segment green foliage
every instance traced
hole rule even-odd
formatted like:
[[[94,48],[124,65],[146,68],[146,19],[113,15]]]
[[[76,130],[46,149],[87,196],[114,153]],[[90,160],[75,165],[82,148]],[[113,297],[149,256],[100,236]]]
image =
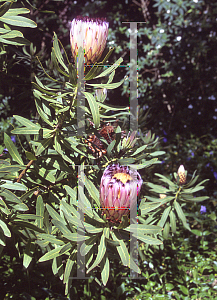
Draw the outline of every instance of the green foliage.
[[[21,14],[25,14],[29,13],[29,10],[25,8],[10,8],[12,4],[12,1],[3,1],[4,3],[0,7],[0,23],[2,26],[2,22],[4,27],[0,26],[0,47],[1,45],[0,51],[1,49],[0,55],[3,55],[5,52],[4,44],[20,46],[29,44],[29,41],[24,38],[22,32],[21,32],[17,30],[13,30],[7,25],[10,25],[18,27],[27,27],[34,28],[37,26],[35,22],[25,17],[19,16]]]

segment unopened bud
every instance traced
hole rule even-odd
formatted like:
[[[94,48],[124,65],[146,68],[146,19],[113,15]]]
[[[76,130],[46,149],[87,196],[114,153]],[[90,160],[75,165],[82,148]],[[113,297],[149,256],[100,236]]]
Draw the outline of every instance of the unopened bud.
[[[179,184],[182,185],[186,183],[186,180],[185,169],[183,165],[180,165],[179,169],[178,170],[177,174],[179,178]]]

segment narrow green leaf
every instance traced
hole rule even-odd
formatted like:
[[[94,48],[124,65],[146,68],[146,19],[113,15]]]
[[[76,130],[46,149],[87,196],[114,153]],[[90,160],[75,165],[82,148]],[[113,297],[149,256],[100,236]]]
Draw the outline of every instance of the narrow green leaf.
[[[68,69],[70,82],[72,85],[76,85],[77,83],[77,73],[73,65],[72,64],[71,62],[68,66]]]
[[[158,158],[154,158],[148,161],[143,162],[142,164],[131,165],[129,166],[137,170],[149,167],[153,165],[154,164],[159,164],[160,162],[159,163]],[[137,157],[136,159],[138,160],[139,158],[139,160],[143,158],[141,157]],[[145,155],[146,157],[146,154]]]
[[[168,239],[170,226],[170,223],[167,221],[164,227],[163,234],[164,239]]]
[[[60,73],[66,77],[64,78],[68,78],[69,76],[69,74],[68,74],[60,68],[57,58],[54,48],[52,48],[51,56],[51,60],[55,69]]]
[[[165,222],[166,222],[171,209],[171,206],[168,206],[164,211],[161,218],[159,223],[157,224],[161,227],[164,227]]]
[[[142,146],[137,149],[136,150],[131,156],[134,156],[144,151],[148,146],[149,145],[144,145]]]
[[[180,205],[177,201],[176,199],[174,202],[174,206],[179,217],[183,223],[183,226],[186,221],[187,223],[186,218]]]
[[[170,212],[170,225],[172,230],[172,234],[173,232],[175,235],[176,231],[176,218],[174,213],[172,209]]]
[[[77,193],[74,188],[73,190],[70,186],[64,185],[64,187],[68,195],[71,197],[72,201],[70,201],[71,206],[72,204],[76,204],[77,206]]]
[[[33,153],[26,151],[25,152],[26,158],[29,160],[35,160],[33,161],[37,160],[37,159]]]
[[[96,243],[96,242],[98,238],[98,237],[99,236],[95,235],[93,236],[85,241],[86,242],[83,242],[80,248],[80,252],[82,256],[85,256],[92,248]]]
[[[41,216],[36,215],[32,214],[17,214],[16,217],[17,218],[25,220],[31,219],[32,220],[36,220],[43,219],[43,217]]]
[[[86,85],[92,86],[96,88],[102,88],[100,89],[104,88],[109,89],[113,89],[117,88],[122,85],[125,80],[125,78],[119,82],[115,83],[105,84],[90,84],[86,83]]]
[[[197,171],[195,171],[189,183],[185,185],[185,188],[189,188],[195,184],[199,177],[199,175],[195,176],[196,172]]]
[[[24,251],[23,264],[23,266],[27,269],[29,266],[33,258],[35,248],[35,244],[29,240]]]
[[[8,166],[0,168],[0,175],[4,173],[12,173],[17,172],[26,168],[25,166],[11,165]]]
[[[71,234],[64,234],[63,236],[69,240],[73,242],[83,242],[83,241],[88,239],[89,237],[90,236],[85,236],[85,232],[84,234],[73,233],[69,233]]]
[[[64,62],[63,57],[60,50],[57,36],[55,32],[54,33],[54,40],[53,44],[56,57],[59,62],[65,70],[67,73],[68,71],[68,69]]]
[[[163,242],[155,238],[145,235],[143,235],[139,233],[140,234],[136,234],[138,235],[134,237],[138,238],[137,239],[147,244],[154,245],[161,245],[162,243]]]
[[[149,212],[156,209],[163,204],[160,203],[162,202],[158,203],[149,203],[151,202],[143,204],[140,208],[141,212],[141,216],[143,216],[147,214]]]
[[[32,230],[36,232],[43,233],[45,232],[40,228],[33,224],[29,222],[23,221],[21,221],[17,219],[14,220],[14,221],[16,225],[22,227],[20,228],[25,229],[27,228]]]
[[[204,186],[199,186],[197,185],[196,187],[188,189],[184,189],[184,192],[187,193],[195,193],[196,192],[204,189]]]
[[[53,219],[57,220],[65,225],[66,225],[66,223],[63,217],[62,217],[48,204],[46,204],[46,209],[48,210],[49,214]]]
[[[107,150],[107,154],[110,158],[112,155],[112,151],[116,143],[116,140],[114,140],[108,145]]]
[[[39,134],[39,129],[35,128],[21,127],[23,128],[17,128],[11,131],[12,134],[20,134],[25,135],[30,134],[34,135],[35,134]]]
[[[5,240],[6,238],[2,231],[0,229],[0,255],[2,250],[1,247],[5,247],[6,245]]]
[[[0,197],[0,210],[7,215],[9,215],[11,213],[3,199]]]
[[[25,191],[28,189],[26,186],[20,183],[9,181],[11,180],[3,180],[6,182],[2,184],[1,187],[1,188],[5,188],[10,190]]]
[[[78,203],[78,207],[82,209],[82,211],[86,214],[91,218],[93,217],[92,206],[91,204],[84,193],[84,190],[83,192],[82,186],[79,185],[78,188],[78,194],[79,198]]]
[[[64,245],[64,246],[60,251],[61,254],[66,254],[68,252],[70,252],[68,251],[72,249],[72,245],[71,242],[68,242],[68,243]]]
[[[14,30],[12,30],[6,33],[1,35],[0,37],[4,39],[13,39],[17,37],[23,37],[23,35],[20,31]]]
[[[104,68],[101,66],[94,65],[90,70],[85,76],[85,80],[87,81],[92,79],[95,78],[96,75],[100,73],[99,72]]]
[[[44,121],[50,126],[51,126],[52,129],[53,127],[53,123],[48,119],[51,119],[51,117],[44,111],[46,106],[45,107],[45,103],[44,103],[40,100],[37,98],[35,98],[35,102],[37,110],[39,114],[43,121]]]
[[[74,165],[74,162],[67,156],[66,156],[62,150],[60,142],[60,139],[58,135],[56,135],[54,139],[54,149],[60,154],[62,158],[73,165]],[[72,148],[71,149],[72,151]]]
[[[67,281],[68,281],[72,271],[73,266],[76,260],[76,253],[73,253],[67,260],[65,271],[64,275],[64,279],[63,283],[67,283]]]
[[[86,156],[86,154],[78,149],[78,147],[77,149],[78,143],[75,143],[74,139],[69,137],[70,138],[65,139],[67,138],[62,139],[63,144],[69,149],[74,152],[73,150],[74,150],[80,154],[84,156]]]
[[[130,266],[129,264],[130,269],[131,269],[135,272],[139,274],[141,274],[141,270],[140,269],[131,256],[130,257]]]
[[[46,234],[42,233],[44,234],[37,234],[37,238],[43,239],[48,242],[54,244],[59,245],[63,245],[63,244],[65,245],[63,241],[54,236],[50,234]]]
[[[100,264],[101,270],[101,278],[104,285],[105,287],[107,283],[109,278],[110,266],[109,259],[107,253],[105,253],[105,255],[102,260]]]
[[[40,144],[37,148],[36,152],[35,153],[36,156],[39,156],[50,144],[52,140],[52,136],[51,138],[45,139],[41,142],[42,141],[38,141],[40,142]]]
[[[18,197],[13,193],[10,191],[6,189],[0,191],[1,196],[4,196],[6,201],[9,201],[13,203],[18,203],[12,208],[23,211],[27,211],[29,210],[28,206],[21,201],[19,197]]]
[[[92,265],[87,271],[88,274],[93,268],[94,268],[98,265],[99,265],[103,258],[106,252],[105,237],[105,236],[103,233],[100,240],[100,243],[98,247],[98,251],[96,259]]]
[[[125,107],[108,105],[104,103],[98,102],[98,106],[103,108],[109,111],[122,111],[121,114],[121,115],[125,112],[122,112],[126,110],[128,111],[127,113],[129,116],[129,107],[126,107],[125,109]],[[111,118],[111,116],[108,116],[108,118]],[[105,118],[107,117],[105,116],[104,116]]]
[[[118,159],[118,163],[122,165],[127,165],[135,163],[136,159],[134,158],[124,158],[122,159]]]
[[[64,215],[68,222],[78,227],[83,228],[83,225],[80,220],[79,216],[73,216],[64,211],[63,210]]]
[[[156,151],[154,152],[149,154],[149,155],[154,157],[159,156],[165,154],[165,151]]]
[[[54,258],[63,255],[61,254],[60,253],[61,249],[65,246],[63,245],[64,246],[60,246],[50,251],[44,255],[39,259],[39,262],[42,262],[50,260]]]
[[[90,233],[99,233],[103,231],[103,228],[99,228],[90,224],[89,224],[85,222],[83,222],[84,227],[87,232]]]
[[[32,85],[36,88],[33,90],[33,94],[36,98],[40,99],[41,97],[46,100],[49,101],[49,99],[52,103],[51,99],[56,99],[57,96],[56,95],[58,92],[58,90],[48,88],[47,86],[45,87],[35,75],[35,79],[37,83],[33,82],[32,81]],[[57,101],[53,101],[55,102],[53,103],[57,103]],[[49,94],[50,96],[50,97],[48,96]]]
[[[4,16],[0,17],[0,21],[1,21],[7,24],[22,27],[28,27],[33,28],[37,27],[37,24],[33,21],[32,20],[25,17],[19,16],[12,16],[7,13],[5,13]]]
[[[85,187],[86,187],[88,191],[91,196],[95,201],[98,207],[100,207],[99,195],[99,191],[98,190],[95,186],[92,181],[87,178],[87,176],[85,176],[84,183],[85,183]]]
[[[208,196],[194,197],[195,196],[181,194],[182,198],[187,201],[200,202],[206,200],[210,199],[209,198]]]
[[[2,17],[9,9],[12,3],[13,2],[5,2],[4,4],[0,6],[0,17]]]
[[[0,219],[0,227],[1,227],[3,231],[5,236],[10,237],[11,237],[11,233],[6,224]]]
[[[20,14],[26,14],[30,12],[30,10],[26,8],[12,8],[7,11],[7,16],[16,16]]]
[[[38,168],[38,166],[35,166],[35,168],[38,172],[38,175],[42,177],[44,179],[52,183],[55,183],[56,181],[55,175],[57,171],[55,170],[50,170],[52,171],[45,169],[47,168]]]
[[[36,124],[25,118],[17,115],[13,115],[14,118],[18,121],[24,126],[30,129],[33,128],[31,129],[36,129],[38,130],[42,127],[38,124]]]
[[[104,223],[105,225],[105,220],[103,220],[103,219],[99,217],[98,213],[94,210],[92,211],[93,213],[93,219],[98,222],[100,223]]]
[[[20,165],[24,165],[23,161],[16,147],[9,136],[5,133],[4,134],[4,143],[9,152],[9,153],[12,157],[14,161],[18,162]]]
[[[97,103],[95,99],[92,94],[91,94],[87,92],[83,92],[84,95],[87,100],[90,107],[93,119],[93,123],[94,123],[96,129],[98,128],[100,123],[99,108]]]
[[[22,37],[15,37],[10,39],[8,38],[2,38],[0,35],[0,42],[4,44],[14,45],[18,46],[29,45],[30,43],[29,41]]]
[[[99,78],[104,77],[111,73],[120,66],[120,65],[123,61],[123,58],[122,57],[118,59],[111,67],[107,68],[106,69],[106,70],[101,73],[97,76],[94,78]]]
[[[66,213],[66,214],[70,214],[70,213],[79,218],[80,215],[73,205],[70,205],[63,200],[61,200],[60,203],[60,210]],[[75,203],[76,205],[77,207],[77,203]]]
[[[124,266],[129,266],[130,261],[129,256],[129,254],[126,246],[125,243],[122,238],[120,234],[116,231],[111,231],[111,235],[114,241],[118,241],[120,244],[120,246],[117,246],[117,250],[120,256],[122,262]]]
[[[52,222],[54,225],[55,226],[62,232],[62,234],[66,235],[64,234],[71,234],[71,231],[61,222],[55,219],[52,219]]]
[[[156,234],[162,231],[162,227],[154,225],[137,224],[132,224],[128,227],[123,229],[129,232],[131,232],[135,235],[136,234],[141,234],[139,235],[146,234]]]
[[[161,174],[155,173],[155,175],[161,178],[160,180],[166,183],[170,186],[174,187],[175,185],[173,182]]]
[[[150,190],[156,193],[162,194],[166,194],[169,190],[162,186],[157,185],[149,182],[147,182],[146,185],[152,189]]]

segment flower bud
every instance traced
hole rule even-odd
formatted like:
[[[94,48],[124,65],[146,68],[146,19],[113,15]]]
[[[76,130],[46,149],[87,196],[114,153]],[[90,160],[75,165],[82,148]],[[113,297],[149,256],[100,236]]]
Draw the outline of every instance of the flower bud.
[[[101,89],[96,89],[95,92],[96,99],[100,102],[104,102],[107,96],[107,89],[105,88]]]
[[[89,64],[97,62],[100,58],[105,48],[108,35],[108,29],[109,23],[102,19],[97,18],[81,17],[79,16],[73,20],[71,24],[70,36],[71,48],[74,59],[76,61],[79,48],[82,47],[85,52],[85,63]]]
[[[179,178],[179,184],[182,185],[186,183],[186,180],[185,169],[183,165],[180,165],[179,169],[178,170],[177,174]]]
[[[100,200],[103,210],[103,214],[106,214],[107,219],[112,222],[120,222],[123,215],[128,215],[130,207],[137,203],[137,197],[141,189],[142,183],[143,182],[139,173],[135,170],[130,170],[129,167],[116,165],[115,164],[107,167],[105,170],[101,179],[100,190]]]

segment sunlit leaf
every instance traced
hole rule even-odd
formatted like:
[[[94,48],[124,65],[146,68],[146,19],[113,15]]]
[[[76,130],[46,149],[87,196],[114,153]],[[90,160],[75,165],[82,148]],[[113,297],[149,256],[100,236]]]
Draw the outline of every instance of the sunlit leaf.
[[[94,268],[98,265],[99,265],[102,260],[104,256],[106,251],[105,240],[105,236],[103,233],[100,240],[100,243],[98,247],[98,252],[96,258],[96,259],[92,265],[87,271],[88,274],[93,268]]]
[[[23,165],[24,164],[22,159],[16,147],[9,136],[5,133],[4,134],[4,143],[9,152],[13,159],[13,160],[17,162],[21,165]]]

